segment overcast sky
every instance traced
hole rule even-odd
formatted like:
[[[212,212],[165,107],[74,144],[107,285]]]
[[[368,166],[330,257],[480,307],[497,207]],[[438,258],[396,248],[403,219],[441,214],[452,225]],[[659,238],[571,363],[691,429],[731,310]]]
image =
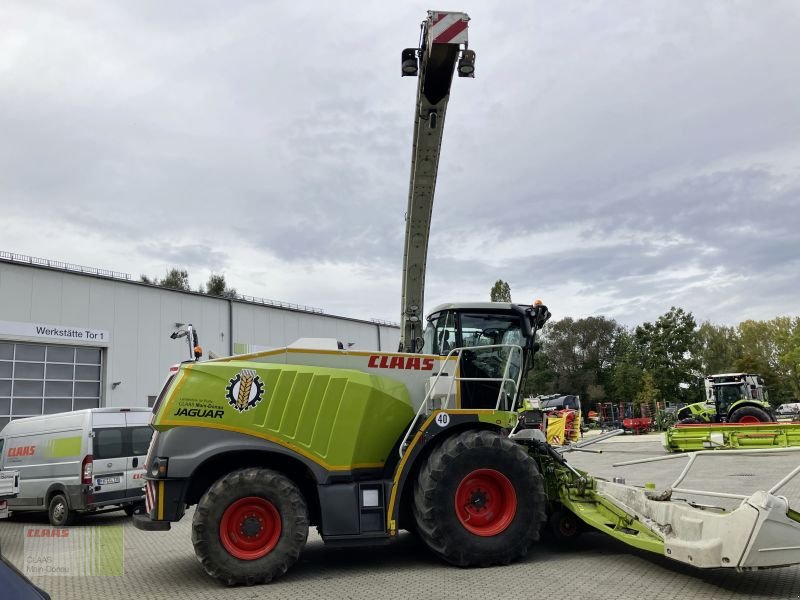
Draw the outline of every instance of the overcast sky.
[[[556,317],[602,314],[630,324],[652,319],[678,304],[703,319],[726,323],[800,312],[800,4],[795,0],[733,0],[460,2],[442,7],[424,2],[65,2],[4,1],[0,8],[0,249],[132,273],[162,276],[169,266],[186,267],[196,288],[214,270],[242,293],[321,307],[330,313],[399,321],[401,268],[416,79],[400,77],[400,50],[418,43],[418,27],[428,8],[464,10],[470,14],[470,44],[477,52],[476,79],[455,79],[447,117],[429,250],[426,308],[445,301],[486,300],[496,278],[509,280],[515,302],[543,298]]]

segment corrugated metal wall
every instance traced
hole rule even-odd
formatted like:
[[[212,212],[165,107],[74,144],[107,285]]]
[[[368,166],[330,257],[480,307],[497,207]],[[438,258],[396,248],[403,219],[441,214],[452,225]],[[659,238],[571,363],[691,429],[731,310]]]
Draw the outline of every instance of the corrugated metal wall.
[[[286,345],[302,337],[332,337],[357,349],[395,351],[399,341],[399,328],[369,322],[297,311],[168,290],[136,283],[77,274],[72,272],[0,262],[0,321],[92,328],[110,332],[110,340],[102,342],[68,342],[77,345],[85,344],[105,347],[103,393],[105,406],[147,406],[147,397],[157,395],[169,366],[185,358],[187,350],[184,342],[168,339],[176,323],[191,323],[198,328],[201,344],[207,354],[229,355],[234,346],[260,348]],[[0,339],[57,343],[65,341],[0,333]]]

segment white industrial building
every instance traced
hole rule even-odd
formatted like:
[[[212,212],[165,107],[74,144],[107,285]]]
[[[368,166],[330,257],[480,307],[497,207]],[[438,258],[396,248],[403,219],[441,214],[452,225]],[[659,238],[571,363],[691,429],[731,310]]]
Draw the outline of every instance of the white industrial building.
[[[347,349],[395,351],[399,344],[399,328],[396,324],[373,320],[362,320],[326,314],[320,309],[248,297],[230,299],[168,289],[135,281],[129,275],[8,253],[0,252],[0,428],[12,418],[102,406],[147,406],[155,400],[170,365],[185,359],[188,351],[185,341],[169,339],[178,325],[191,323],[197,328],[206,359],[210,353],[220,356],[244,353],[256,349],[285,346],[302,337],[325,337],[339,339]]]

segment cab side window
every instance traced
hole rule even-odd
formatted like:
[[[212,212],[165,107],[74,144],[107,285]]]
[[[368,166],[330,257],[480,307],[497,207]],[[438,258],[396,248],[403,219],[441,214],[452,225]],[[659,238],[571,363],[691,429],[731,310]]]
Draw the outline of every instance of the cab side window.
[[[455,317],[455,313],[448,312],[441,316],[437,324],[436,332],[437,344],[437,354],[448,354],[453,348],[457,347],[456,336]]]
[[[448,353],[457,346],[456,338],[455,313],[451,312],[442,312],[432,318],[429,322],[424,333],[424,342],[423,351],[427,354],[434,354],[439,355]]]

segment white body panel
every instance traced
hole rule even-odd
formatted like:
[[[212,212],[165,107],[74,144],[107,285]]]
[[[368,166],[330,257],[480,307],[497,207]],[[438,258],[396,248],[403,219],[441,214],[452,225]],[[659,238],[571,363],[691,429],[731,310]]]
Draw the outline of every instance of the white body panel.
[[[598,480],[597,491],[604,497],[623,508],[663,536],[666,557],[701,568],[733,567],[739,570],[780,566],[800,563],[800,523],[788,517],[789,506],[786,499],[760,490],[744,500],[738,508],[729,512],[701,509],[682,502],[651,500],[644,489]]]

